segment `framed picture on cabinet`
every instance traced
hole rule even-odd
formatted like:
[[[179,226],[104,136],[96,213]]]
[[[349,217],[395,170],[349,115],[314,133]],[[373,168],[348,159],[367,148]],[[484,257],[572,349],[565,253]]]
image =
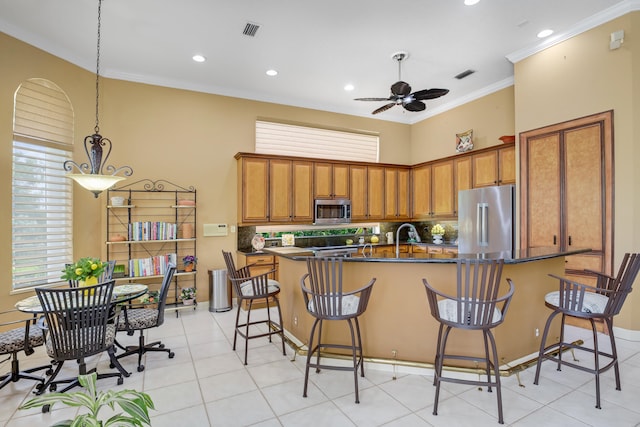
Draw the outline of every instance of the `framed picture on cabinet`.
[[[469,151],[473,148],[473,139],[472,141],[473,134],[473,130],[471,129],[461,133],[456,134],[456,152],[460,152],[458,153]]]

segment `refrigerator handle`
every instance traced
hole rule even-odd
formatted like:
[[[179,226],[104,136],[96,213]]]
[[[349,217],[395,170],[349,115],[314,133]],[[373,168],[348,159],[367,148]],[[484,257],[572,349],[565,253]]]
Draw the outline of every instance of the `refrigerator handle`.
[[[478,237],[477,235],[478,246],[488,246],[488,203],[477,203],[477,229]]]

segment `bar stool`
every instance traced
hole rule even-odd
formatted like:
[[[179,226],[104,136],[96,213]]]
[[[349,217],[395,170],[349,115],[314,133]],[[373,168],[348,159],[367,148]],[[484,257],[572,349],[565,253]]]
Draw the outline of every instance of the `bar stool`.
[[[307,266],[308,272],[301,279],[301,287],[307,311],[315,318],[310,334],[306,364],[303,397],[307,397],[309,370],[313,366],[317,373],[322,369],[353,371],[355,390],[355,402],[359,404],[358,379],[358,367],[363,378],[364,374],[362,342],[358,317],[364,313],[368,304],[375,278],[371,279],[364,287],[350,292],[343,292],[342,273],[342,258],[318,258],[307,258]],[[322,333],[323,321],[346,320],[349,326],[351,338],[351,345],[337,344],[322,342]],[[321,352],[324,349],[350,350],[353,366],[346,366],[328,365],[320,362]],[[316,328],[318,328],[317,342],[314,345]],[[311,361],[315,354],[316,362]]]
[[[441,382],[445,382],[481,386],[486,386],[490,393],[495,386],[497,392],[498,412],[498,422],[504,424],[499,367],[499,360],[494,337],[491,330],[503,322],[514,291],[514,285],[510,279],[506,279],[509,289],[504,295],[498,296],[503,265],[503,260],[457,260],[457,282],[456,295],[451,296],[437,290],[428,283],[427,279],[423,279],[431,314],[440,324],[438,334],[435,361],[434,384],[436,388],[433,416],[437,414],[439,395]],[[484,357],[445,353],[450,332],[454,328],[458,329],[482,331],[484,343]],[[472,361],[485,365],[486,381],[449,377],[444,377],[442,373],[445,359]]]
[[[640,254],[635,254],[626,253],[615,278],[599,272],[584,270],[597,276],[596,287],[585,285],[554,275],[549,275],[559,280],[559,291],[548,293],[545,297],[545,305],[553,310],[546,322],[537,363],[534,384],[538,384],[542,360],[548,359],[557,362],[557,371],[561,371],[561,365],[569,366],[595,375],[596,395],[596,408],[600,409],[600,374],[613,367],[615,372],[616,390],[621,390],[618,360],[613,327],[613,317],[619,313],[625,300],[632,289],[632,285],[640,269]],[[591,348],[573,343],[564,342],[564,333],[565,319],[568,316],[581,319],[588,319],[591,325],[595,347]],[[561,359],[563,351],[570,348],[582,350],[594,354],[594,369]],[[602,320],[606,326],[609,336],[611,347],[611,354],[599,349],[595,320]],[[545,347],[546,341],[552,321],[558,314],[562,314],[559,342]],[[600,356],[608,358],[609,362],[604,366],[600,366]]]
[[[284,330],[282,324],[282,315],[278,295],[280,291],[280,284],[276,281],[267,277],[274,271],[252,276],[248,265],[237,270],[231,253],[222,251],[228,274],[238,298],[238,303],[234,333],[233,349],[235,352],[238,335],[245,339],[244,365],[247,365],[248,347],[249,340],[262,337],[268,337],[270,343],[272,335],[279,335],[282,342],[282,351],[285,356]],[[264,300],[267,305],[267,320],[251,321],[251,313],[254,301]],[[247,315],[245,323],[240,323],[240,314],[243,301],[248,301]],[[269,305],[270,301],[275,303],[278,314],[278,321],[272,320]],[[267,328],[267,332],[251,332],[249,327],[264,324]]]

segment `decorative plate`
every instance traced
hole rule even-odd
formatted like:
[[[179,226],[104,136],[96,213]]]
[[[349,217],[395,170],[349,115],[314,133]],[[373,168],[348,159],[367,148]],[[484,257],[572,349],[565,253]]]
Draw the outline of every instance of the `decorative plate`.
[[[252,239],[251,243],[253,248],[257,251],[261,251],[264,248],[265,244],[265,240],[263,236],[259,234],[256,234]]]

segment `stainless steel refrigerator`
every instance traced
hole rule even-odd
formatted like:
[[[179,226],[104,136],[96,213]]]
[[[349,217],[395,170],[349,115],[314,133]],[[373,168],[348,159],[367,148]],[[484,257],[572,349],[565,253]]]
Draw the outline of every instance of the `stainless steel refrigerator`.
[[[500,252],[511,254],[514,249],[514,241],[515,189],[514,185],[504,185],[460,191],[458,195],[458,247],[459,253],[469,254],[474,253],[491,253]]]

